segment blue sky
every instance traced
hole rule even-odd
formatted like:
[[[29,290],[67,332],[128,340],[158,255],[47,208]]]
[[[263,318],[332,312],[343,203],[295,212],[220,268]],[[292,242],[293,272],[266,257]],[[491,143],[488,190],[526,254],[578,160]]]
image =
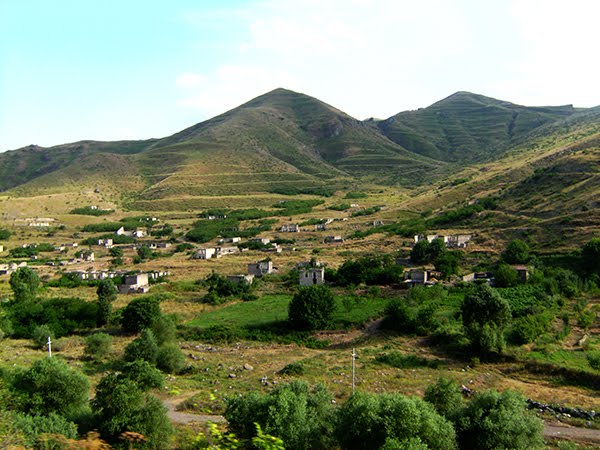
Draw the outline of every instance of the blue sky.
[[[404,110],[424,107],[461,89],[526,105],[571,104],[584,107],[600,105],[597,19],[600,15],[600,2],[593,0],[482,0],[302,0],[240,1],[144,0],[0,0],[0,152],[32,144],[48,146],[85,139],[108,140],[164,137],[234,107],[273,88],[284,87],[312,95],[358,118],[385,118]]]

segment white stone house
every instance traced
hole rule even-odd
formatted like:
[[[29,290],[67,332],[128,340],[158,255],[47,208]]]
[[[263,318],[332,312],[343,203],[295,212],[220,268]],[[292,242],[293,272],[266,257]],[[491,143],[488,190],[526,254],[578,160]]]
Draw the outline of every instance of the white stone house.
[[[285,224],[281,226],[280,231],[283,232],[299,232],[300,230],[299,226],[296,224]]]
[[[150,287],[148,280],[148,273],[138,273],[140,274],[129,275],[125,276],[124,280],[124,284],[119,286],[119,292],[123,294],[136,293],[144,293],[148,292]]]
[[[248,264],[248,274],[258,277],[262,277],[264,275],[273,273],[274,269],[273,268],[273,264],[271,260],[264,260]]]
[[[324,284],[324,267],[308,267],[300,270],[299,279],[299,283],[301,286],[305,286],[320,285]]]
[[[216,249],[214,248],[198,248],[195,253],[192,257],[192,259],[204,259],[204,260],[216,257]]]
[[[343,236],[328,236],[324,238],[324,243],[343,243],[344,241],[345,240],[341,237]]]
[[[245,274],[241,274],[237,275],[228,275],[227,277],[228,281],[235,283],[239,283],[244,282],[250,285],[253,281],[254,277],[255,276],[250,274],[244,275]]]
[[[100,246],[104,246],[104,247],[109,249],[113,247],[113,239],[109,238],[105,239],[99,239],[98,241],[98,245]]]

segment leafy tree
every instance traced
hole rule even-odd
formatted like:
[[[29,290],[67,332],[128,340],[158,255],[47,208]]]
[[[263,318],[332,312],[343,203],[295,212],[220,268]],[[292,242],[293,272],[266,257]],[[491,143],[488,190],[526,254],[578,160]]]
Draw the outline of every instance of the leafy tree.
[[[164,383],[164,377],[161,372],[146,361],[140,359],[124,364],[120,376],[135,382],[138,388],[145,392],[151,389],[159,389],[163,387]]]
[[[92,403],[94,408],[97,425],[103,437],[112,442],[116,441],[121,433],[128,431],[142,434],[147,441],[143,448],[159,449],[170,448],[169,441],[173,431],[172,427],[166,413],[166,409],[158,399],[146,393],[132,380],[117,374],[109,374],[102,379],[96,389],[96,395]]]
[[[502,298],[498,292],[490,287],[485,283],[474,288],[471,292],[467,293],[461,306],[462,321],[465,331],[475,350],[483,354],[491,352],[501,352],[504,347],[504,340],[503,333],[511,318],[510,306],[506,300]]]
[[[600,274],[600,238],[595,237],[597,238],[593,238],[583,246],[581,250],[581,254],[582,264],[586,272],[593,274]]]
[[[358,258],[354,260],[347,260],[339,267],[333,278],[340,285],[345,286],[364,283],[368,285],[387,285],[400,282],[403,278],[403,270],[402,266],[397,265],[394,256],[389,255],[369,255]]]
[[[89,383],[85,375],[70,368],[62,361],[56,358],[45,358],[35,362],[28,370],[20,371],[15,374],[10,385],[10,389],[15,398],[20,410],[26,413],[31,413],[47,415],[51,413],[56,413],[69,418],[81,413],[88,406]]]
[[[111,279],[105,279],[100,282],[97,289],[98,305],[97,324],[99,327],[105,325],[109,322],[112,311],[112,304],[117,298],[117,289]]]
[[[529,254],[530,250],[528,244],[521,240],[516,239],[511,241],[507,246],[505,250],[502,255],[502,260],[509,264],[525,264],[529,262],[530,258]]]
[[[164,372],[169,373],[175,373],[180,371],[185,365],[185,358],[179,346],[173,343],[168,343],[159,347],[156,360],[158,368]]]
[[[174,341],[176,337],[176,326],[174,321],[169,317],[165,315],[162,315],[151,324],[150,328],[153,332],[159,346],[170,342]]]
[[[158,345],[153,333],[150,329],[144,329],[139,337],[134,340],[125,348],[124,359],[127,361],[143,360],[148,362],[153,365],[156,364],[158,353]]]
[[[468,405],[457,423],[459,443],[461,448],[488,450],[497,449],[538,449],[545,448],[542,437],[543,425],[540,419],[527,413],[526,409],[525,400],[519,393],[512,391],[506,391],[501,393],[491,390],[476,395]]]
[[[288,319],[292,328],[300,330],[313,330],[325,328],[330,324],[335,308],[335,300],[332,292],[327,286],[319,285],[311,286],[301,287],[291,300],[288,309]]]
[[[225,416],[229,423],[230,430],[241,438],[250,439],[256,436],[256,422],[267,433],[281,438],[285,443],[287,448],[300,449],[328,449],[334,447],[333,434],[333,425],[335,421],[335,410],[331,402],[331,394],[321,385],[311,390],[306,382],[295,381],[289,384],[281,386],[267,395],[252,392],[241,397],[233,397],[228,400]]]
[[[446,251],[445,248],[442,253],[433,260],[436,270],[442,272],[443,276],[446,278],[457,273],[458,271],[460,261],[462,257],[462,253],[455,251]]]
[[[148,297],[140,297],[133,300],[124,308],[121,321],[124,329],[133,332],[138,332],[145,328],[151,327],[154,322],[161,317],[160,302],[158,297],[152,296]]]
[[[360,392],[355,392],[339,410],[336,434],[342,449],[362,449],[369,450],[375,448],[429,448],[443,450],[456,449],[455,431],[451,423],[446,419],[437,413],[432,405],[416,397],[407,397],[397,394],[376,394]]]
[[[15,302],[34,301],[37,296],[37,292],[40,282],[39,275],[31,269],[27,267],[21,267],[11,274],[9,282],[14,295]]]
[[[96,359],[100,359],[109,355],[112,349],[112,337],[105,333],[94,333],[86,338],[85,345],[84,354],[92,358]]]
[[[461,392],[457,382],[453,380],[445,378],[439,378],[436,384],[430,385],[426,390],[424,400],[432,404],[438,413],[448,419],[454,421],[460,416],[464,404]]]
[[[513,287],[518,284],[518,275],[517,270],[511,267],[510,265],[504,263],[499,265],[494,274],[494,283],[496,287],[502,288]]]
[[[419,264],[423,264],[429,262],[429,242],[425,239],[421,239],[415,244],[410,253],[410,258],[413,263]]]

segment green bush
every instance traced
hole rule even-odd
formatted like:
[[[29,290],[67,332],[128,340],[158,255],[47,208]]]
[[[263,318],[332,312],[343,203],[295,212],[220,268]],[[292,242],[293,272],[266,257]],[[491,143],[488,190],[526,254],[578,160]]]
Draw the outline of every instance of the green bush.
[[[158,354],[158,345],[153,333],[150,329],[144,329],[139,337],[134,340],[125,348],[124,357],[125,360],[130,362],[138,360],[144,360],[155,366]]]
[[[445,378],[439,378],[436,384],[431,385],[425,390],[424,400],[432,404],[438,413],[448,419],[454,422],[461,414],[464,403],[461,391],[457,382],[453,380]]]
[[[172,341],[176,340],[176,327],[175,323],[172,318],[162,315],[154,321],[150,327],[154,335],[159,346]]]
[[[24,434],[27,444],[33,448],[46,448],[38,440],[42,434],[58,434],[74,440],[77,436],[77,425],[59,414],[51,413],[46,415],[18,413],[14,415],[14,427]]]
[[[277,388],[267,395],[252,392],[241,397],[232,397],[227,400],[227,408],[224,415],[229,423],[229,429],[239,437],[245,439],[250,439],[256,435],[255,422],[260,425],[264,432],[279,437],[285,442],[286,448],[299,449],[329,449],[335,447],[333,437],[333,428],[335,421],[335,409],[331,403],[332,399],[331,394],[323,386],[317,386],[311,390],[306,382],[295,381]]]
[[[541,314],[523,316],[515,319],[512,325],[510,333],[511,339],[516,345],[523,345],[535,341],[540,336],[548,330],[553,316],[549,313],[543,313]]]
[[[154,389],[161,389],[164,385],[164,376],[158,369],[154,367],[147,361],[137,359],[137,360],[124,364],[121,369],[121,377],[135,382],[138,388],[144,392]]]
[[[49,325],[42,325],[36,326],[33,330],[31,338],[34,344],[38,348],[42,348],[46,346],[48,338],[54,339],[55,335],[52,329]]]
[[[81,207],[72,209],[68,214],[83,215],[98,216],[107,215],[113,212],[113,210],[107,210],[96,208],[92,208],[89,206],[85,206],[87,207]]]
[[[591,367],[595,370],[600,371],[600,353],[599,349],[594,351],[590,351],[586,352],[586,358],[590,366]]]
[[[0,228],[0,240],[8,240],[12,234],[9,230],[2,228]]]
[[[508,391],[501,393],[494,391],[485,391],[476,395],[467,406],[458,421],[457,426],[460,448],[485,450],[506,449],[512,449],[519,450],[545,448],[542,437],[543,425],[541,419],[529,414],[526,410],[525,399],[518,392]]]
[[[342,406],[338,413],[338,422],[336,432],[341,449],[366,450],[381,448],[386,445],[390,448],[428,448],[442,450],[451,450],[456,449],[455,431],[451,423],[446,419],[437,413],[432,405],[416,397],[407,397],[397,394],[375,394],[360,392],[355,392]],[[390,447],[393,441],[399,443],[400,447]],[[416,443],[421,443],[426,446],[415,447]]]
[[[583,311],[578,315],[577,322],[578,326],[584,329],[587,329],[592,326],[594,322],[596,319],[596,314],[591,310],[587,309]]]
[[[157,368],[166,373],[176,373],[182,370],[185,365],[185,358],[181,350],[177,344],[172,343],[168,343],[159,347],[156,359]]]
[[[519,282],[517,270],[513,268],[507,264],[500,264],[494,273],[494,283],[496,287],[501,288],[505,288],[517,286]]]
[[[160,299],[155,296],[149,296],[147,297],[139,297],[132,300],[123,310],[121,318],[121,322],[124,329],[131,332],[138,332],[145,328],[150,328],[156,320],[160,318],[162,314],[160,308]]]
[[[140,433],[147,439],[145,448],[161,449],[170,447],[170,439],[173,433],[173,429],[167,415],[167,410],[160,400],[146,393],[132,380],[116,374],[111,374],[104,377],[97,386],[93,406],[96,422],[102,437],[113,443],[118,442],[119,435],[126,431]]]
[[[84,352],[86,356],[96,359],[101,359],[107,356],[111,353],[112,349],[112,338],[110,335],[103,333],[94,333],[86,338]]]
[[[335,308],[335,300],[332,292],[328,287],[321,285],[314,285],[316,286],[301,287],[291,300],[288,309],[288,318],[291,328],[298,330],[313,330],[326,328],[331,322]]]
[[[305,370],[304,364],[301,362],[294,362],[288,364],[281,369],[281,370],[277,373],[281,375],[296,376],[300,376],[304,374]]]
[[[55,357],[51,358],[47,357],[36,361],[29,369],[17,372],[10,383],[10,389],[14,396],[19,409],[27,414],[43,412],[48,415],[53,412],[68,418],[74,417],[88,407],[89,383],[85,375],[70,368],[62,361]]]
[[[509,264],[525,264],[529,262],[530,258],[529,252],[530,250],[528,244],[523,241],[517,239],[512,241],[507,245],[506,249],[502,254],[502,260]]]

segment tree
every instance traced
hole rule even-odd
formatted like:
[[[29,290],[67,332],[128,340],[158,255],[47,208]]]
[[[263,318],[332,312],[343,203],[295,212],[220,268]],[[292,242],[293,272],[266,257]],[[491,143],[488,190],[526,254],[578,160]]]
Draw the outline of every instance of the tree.
[[[499,265],[494,274],[494,283],[496,287],[504,288],[509,287],[513,287],[517,285],[519,281],[518,276],[517,270],[511,267],[510,265],[504,263]]]
[[[14,395],[20,410],[26,413],[33,413],[47,415],[53,412],[68,418],[72,418],[83,411],[88,405],[89,383],[85,375],[70,368],[58,358],[45,358],[35,362],[28,370],[17,372],[10,384],[10,389]]]
[[[449,420],[454,421],[461,415],[464,404],[463,399],[457,382],[453,380],[445,378],[439,378],[436,384],[428,386],[425,393],[424,400],[432,404],[435,408],[437,412]]]
[[[98,305],[97,324],[99,327],[108,324],[112,311],[112,304],[117,298],[117,289],[112,280],[106,279],[101,281],[97,289]]]
[[[506,300],[502,298],[498,292],[486,284],[483,284],[476,287],[470,292],[466,294],[461,307],[462,320],[465,331],[475,350],[483,354],[491,352],[501,352],[504,347],[504,340],[503,333],[511,318],[510,306]]]
[[[103,437],[112,442],[116,441],[120,434],[126,431],[140,433],[145,437],[147,443],[146,448],[158,449],[169,448],[169,440],[173,430],[167,415],[167,410],[158,399],[146,393],[132,380],[118,374],[109,374],[102,379],[96,389],[96,395],[92,403],[94,407],[96,422]]]
[[[529,262],[530,258],[529,252],[530,250],[528,244],[521,240],[516,239],[511,241],[507,246],[505,251],[502,255],[502,260],[509,264],[525,264]]]
[[[124,359],[127,361],[143,360],[148,362],[153,365],[156,364],[158,353],[158,345],[153,333],[150,329],[144,329],[139,337],[134,340],[125,348]]]
[[[255,436],[257,431],[254,423],[258,423],[264,432],[279,437],[284,441],[287,448],[300,449],[327,449],[335,447],[333,440],[333,425],[335,421],[335,409],[331,402],[332,398],[330,393],[322,386],[317,386],[312,390],[306,382],[296,381],[280,387],[266,395],[252,392],[241,397],[232,397],[227,400],[227,408],[224,415],[229,423],[229,429],[240,438],[249,439]]]
[[[397,394],[376,394],[360,392],[354,392],[339,410],[336,434],[342,449],[362,449],[369,450],[374,448],[417,449],[427,449],[451,450],[456,448],[455,432],[451,423],[446,419],[437,413],[432,405],[416,397],[408,397]]]
[[[124,364],[120,376],[127,379],[134,381],[138,387],[140,389],[145,392],[151,389],[159,389],[163,387],[164,383],[164,377],[161,372],[146,361],[140,359]]]
[[[583,246],[581,250],[581,257],[583,266],[586,272],[592,274],[596,274],[600,275],[600,238],[593,238]]]
[[[140,297],[133,300],[124,308],[121,321],[124,329],[133,332],[138,332],[145,328],[149,328],[157,319],[161,317],[160,302],[158,297],[152,296],[148,297]]]
[[[179,346],[173,343],[168,343],[159,347],[156,360],[158,368],[164,372],[169,373],[175,373],[180,371],[185,365],[185,358]]]
[[[330,324],[335,308],[335,300],[332,292],[327,286],[319,285],[311,286],[301,287],[291,300],[288,309],[288,319],[292,328],[300,330],[313,330],[325,328]]]
[[[141,245],[143,246],[138,247],[137,252],[138,257],[142,260],[151,259],[153,256],[152,250],[146,245]]]
[[[31,269],[27,267],[21,267],[11,274],[9,282],[14,295],[15,302],[34,301],[37,296],[37,292],[40,282],[39,275]]]
[[[506,391],[501,393],[491,390],[476,395],[468,405],[457,423],[457,427],[460,447],[464,448],[486,450],[508,448],[517,450],[545,448],[542,437],[543,424],[540,419],[527,413],[525,400],[519,393],[512,391]]]
[[[12,234],[10,231],[6,229],[0,228],[0,240],[8,240]]]
[[[457,251],[448,251],[444,250],[439,256],[435,258],[434,263],[436,270],[442,272],[443,276],[446,278],[457,273],[462,254]]]
[[[429,254],[429,242],[425,239],[421,239],[416,243],[412,249],[410,254],[410,258],[412,262],[417,264],[421,264],[429,262],[428,260]]]

